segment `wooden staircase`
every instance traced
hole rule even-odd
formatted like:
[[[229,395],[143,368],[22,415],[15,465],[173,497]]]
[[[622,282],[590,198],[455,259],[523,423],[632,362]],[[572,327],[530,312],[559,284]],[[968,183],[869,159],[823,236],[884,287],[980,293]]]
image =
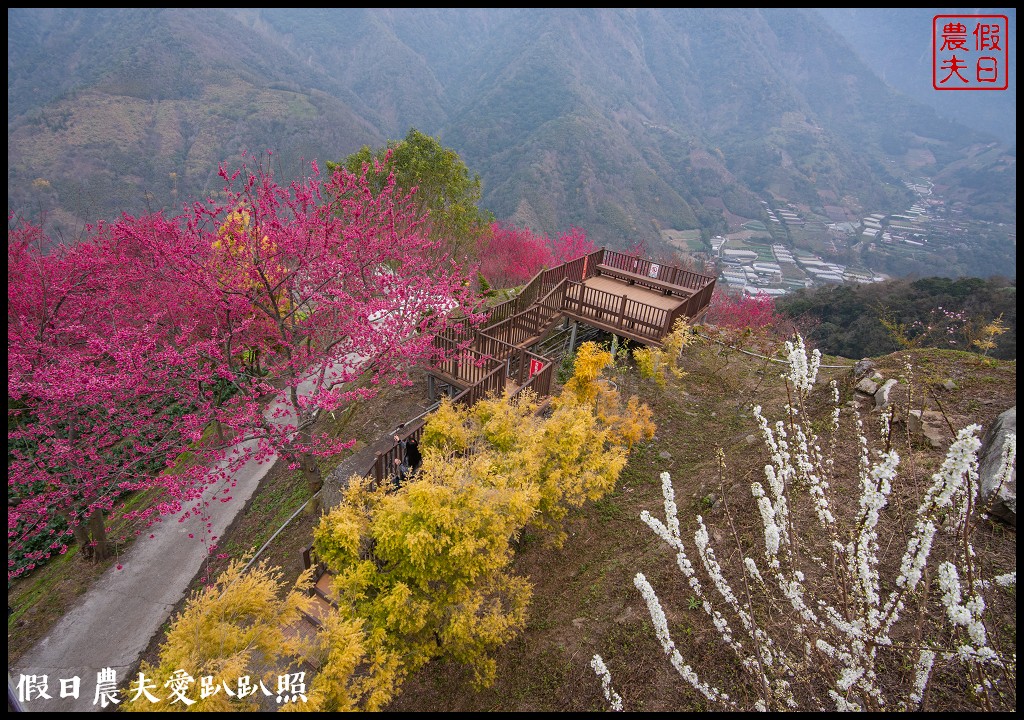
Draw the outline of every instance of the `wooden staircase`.
[[[302,551],[304,567],[314,569],[314,584],[310,591],[312,603],[308,611],[296,622],[284,628],[286,636],[294,638],[298,637],[305,641],[307,645],[313,646],[315,637],[327,615],[338,608],[330,598],[332,593],[331,585],[333,577],[324,563],[318,562],[315,558],[311,544]],[[319,664],[316,658],[306,656],[302,661],[305,666],[311,670],[319,670]]]

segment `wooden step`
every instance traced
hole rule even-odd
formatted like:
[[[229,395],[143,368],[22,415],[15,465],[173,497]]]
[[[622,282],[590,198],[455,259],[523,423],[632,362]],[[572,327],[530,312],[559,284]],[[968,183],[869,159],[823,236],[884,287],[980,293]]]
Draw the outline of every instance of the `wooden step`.
[[[329,572],[324,572],[317,580],[314,586],[315,592],[325,599],[331,598],[333,594],[333,575]]]
[[[311,597],[313,601],[309,610],[306,614],[316,627],[322,626],[324,620],[335,611],[335,610],[329,602],[316,594]]]
[[[315,645],[317,630],[307,619],[303,618],[296,622],[283,628],[283,632],[286,638],[293,641],[299,640],[302,646],[309,647],[314,647]],[[304,655],[301,661],[314,670],[319,669],[319,664],[313,655]]]

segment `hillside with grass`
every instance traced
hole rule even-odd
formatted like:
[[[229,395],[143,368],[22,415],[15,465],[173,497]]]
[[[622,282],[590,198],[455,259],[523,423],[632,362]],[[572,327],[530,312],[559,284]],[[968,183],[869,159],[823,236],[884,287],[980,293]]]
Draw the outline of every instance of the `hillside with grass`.
[[[680,573],[672,550],[642,522],[641,512],[664,518],[663,472],[671,473],[683,540],[693,553],[692,537],[700,516],[731,579],[742,556],[757,556],[765,540],[751,484],[765,481],[764,466],[773,461],[758,424],[755,408],[771,423],[781,419],[793,393],[782,376],[787,370],[780,341],[764,337],[737,348],[702,339],[685,346],[677,366],[683,373],[652,376],[623,347],[606,376],[624,397],[635,396],[652,409],[656,436],[634,447],[612,493],[569,514],[563,525],[567,540],[554,550],[533,530],[516,538],[512,570],[534,587],[524,632],[495,652],[496,681],[479,691],[466,665],[435,660],[407,679],[387,711],[484,712],[489,711],[590,712],[608,708],[590,658],[601,654],[626,711],[693,711],[722,709],[683,681],[662,650],[644,598],[633,581],[642,572],[660,597],[673,641],[686,661],[743,707],[753,707],[759,694],[707,617],[695,593]],[[896,380],[883,413],[859,387],[851,359],[826,355],[803,410],[824,439],[834,403],[828,382],[835,380],[844,427],[852,429],[857,416],[872,448],[884,448],[879,421],[885,413],[891,418],[890,443],[900,454],[899,476],[882,519],[880,566],[883,587],[889,589],[916,506],[959,429],[977,423],[983,431],[1016,402],[1016,363],[953,350],[915,349],[873,358],[871,376]],[[300,550],[309,544],[318,516],[297,512],[306,500],[299,475],[278,464],[223,543],[225,557],[213,558],[193,587],[201,589],[234,559],[262,547],[261,556],[293,580],[301,570]],[[37,574],[15,584],[8,596],[17,616],[9,619],[9,664],[89,585],[90,573],[68,572],[80,560],[66,555],[60,575]],[[423,383],[389,392],[357,413],[323,419],[361,438],[351,455],[328,462],[324,469],[337,491],[372,446],[427,405]],[[1016,572],[1015,527],[979,514],[971,525],[970,540],[987,578]],[[924,709],[934,711],[968,711],[982,704],[955,663],[939,659]],[[992,586],[985,596],[989,645],[1002,653],[1015,649],[1015,587]],[[860,492],[853,435],[839,434],[832,485],[835,506],[855,510]],[[928,617],[943,619],[941,592],[932,582],[908,599],[899,638],[931,633]],[[794,690],[800,706],[812,708],[833,679],[828,672],[803,672]],[[999,710],[1015,710],[1014,670],[984,700]],[[757,604],[757,616],[766,629],[785,632],[792,617],[779,606]],[[911,414],[924,411],[941,417],[935,441],[912,430]],[[802,553],[818,554],[822,538],[804,534],[810,519],[801,513],[793,529]],[[886,689],[911,682],[914,665],[886,665]],[[155,661],[163,635],[154,638],[146,658]],[[950,551],[948,536],[936,541],[936,553]]]
[[[769,360],[711,343],[685,348],[680,365],[687,375],[664,386],[640,377],[632,362],[618,363],[612,378],[624,394],[635,394],[651,406],[658,427],[655,439],[633,452],[614,492],[568,519],[569,540],[561,551],[547,551],[528,533],[519,544],[514,566],[534,583],[535,595],[526,632],[498,653],[498,682],[483,692],[470,691],[464,670],[454,664],[434,663],[407,685],[389,709],[405,711],[602,711],[609,707],[589,661],[596,652],[603,657],[626,711],[701,711],[722,710],[683,681],[660,646],[643,597],[634,584],[634,575],[643,573],[660,595],[672,637],[680,653],[705,681],[726,690],[743,707],[752,707],[757,695],[677,567],[674,553],[639,518],[643,511],[664,518],[661,472],[671,473],[683,539],[695,564],[693,534],[702,516],[722,565],[735,571],[742,554],[755,556],[764,534],[750,484],[764,481],[764,466],[772,460],[752,411],[758,405],[772,422],[780,417],[788,397],[779,356]],[[894,441],[901,455],[900,478],[886,511],[884,574],[895,572],[893,555],[905,541],[906,523],[956,431],[976,422],[986,429],[1016,402],[1016,364],[956,351],[924,349],[874,358],[878,373],[899,380],[892,394]],[[877,444],[879,414],[865,396],[855,390],[852,360],[826,355],[810,405],[816,426],[825,427],[831,405],[828,382],[837,381],[843,415],[859,412],[870,440]],[[972,541],[987,574],[1016,572],[1015,528],[990,517],[974,525]],[[925,710],[964,711],[977,706],[966,678],[949,663],[938,666]],[[1015,587],[999,589],[988,595],[987,622],[993,646],[1012,653],[1016,640]],[[849,435],[841,439],[833,488],[843,504],[857,500],[856,450]],[[919,409],[943,412],[943,447],[935,447],[907,429],[907,412]],[[907,605],[912,633],[928,614],[941,616],[941,598],[934,586]],[[811,672],[800,684],[800,707],[815,707],[810,695],[831,679]],[[1011,673],[995,707],[1015,710],[1015,675]],[[784,608],[757,605],[764,623],[787,623]],[[893,685],[906,681],[913,667],[891,667]],[[820,539],[800,537],[806,552]]]

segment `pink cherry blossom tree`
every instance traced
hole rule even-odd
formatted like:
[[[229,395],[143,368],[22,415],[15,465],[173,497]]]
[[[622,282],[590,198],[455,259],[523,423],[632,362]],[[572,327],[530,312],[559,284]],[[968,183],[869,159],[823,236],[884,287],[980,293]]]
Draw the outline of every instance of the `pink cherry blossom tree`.
[[[278,456],[302,472],[314,492],[323,484],[316,458],[342,450],[353,441],[313,433],[316,415],[373,396],[383,385],[410,383],[409,370],[434,356],[433,334],[447,326],[449,315],[474,306],[464,270],[421,231],[422,218],[409,195],[396,190],[393,180],[377,191],[365,178],[342,169],[322,178],[314,162],[310,177],[283,188],[263,166],[220,172],[227,186],[222,202],[194,203],[181,218],[126,217],[73,248],[51,248],[36,228],[24,227],[9,233],[9,346],[18,350],[9,354],[9,494],[15,501],[9,513],[9,543],[25,549],[34,542],[40,558],[66,549],[66,537],[91,518],[98,527],[126,491],[160,487],[166,500],[136,514],[146,517],[179,510],[200,498],[210,483],[229,482],[233,469],[250,460],[266,461]],[[156,473],[153,467],[170,466],[187,445],[201,462]],[[50,533],[55,512],[71,526],[40,548],[39,537]],[[201,442],[209,427],[220,429],[220,442]]]
[[[579,228],[572,227],[569,231],[561,234],[550,243],[551,255],[550,263],[552,266],[571,261],[596,251],[598,248],[586,236],[585,231]]]
[[[494,287],[501,288],[513,287],[525,283],[551,262],[551,252],[548,246],[548,240],[545,236],[535,234],[528,229],[495,222],[491,224],[490,232],[481,239],[477,254],[480,259],[480,271]]]
[[[783,322],[776,312],[774,298],[764,293],[750,295],[743,293],[731,293],[718,285],[714,290],[706,319],[708,323],[732,329],[760,329],[772,326],[781,326]]]
[[[541,234],[535,234],[529,229],[493,222],[488,233],[482,237],[477,252],[480,259],[479,271],[490,283],[499,288],[513,287],[527,282],[540,271],[581,257],[597,249],[582,229],[574,227],[553,239]]]
[[[21,225],[9,233],[8,268],[9,350],[8,356],[9,396],[9,577],[33,569],[34,564],[68,548],[68,535],[74,535],[86,555],[106,556],[105,518],[119,498],[135,490],[158,487],[166,492],[155,510],[170,511],[201,494],[202,484],[192,469],[173,475],[160,473],[168,458],[177,455],[185,444],[178,423],[190,412],[193,390],[182,372],[212,347],[194,333],[196,324],[172,274],[159,261],[100,227],[89,240],[73,246],[54,245],[35,227]]]

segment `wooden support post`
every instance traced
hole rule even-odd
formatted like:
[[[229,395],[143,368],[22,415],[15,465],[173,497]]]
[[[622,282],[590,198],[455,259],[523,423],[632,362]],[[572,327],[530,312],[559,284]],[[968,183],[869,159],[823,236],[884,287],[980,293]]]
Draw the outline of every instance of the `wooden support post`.
[[[577,334],[578,322],[573,319],[569,348],[569,354],[572,355],[575,350]]]
[[[666,311],[666,320],[665,324],[663,328],[663,332],[662,337],[666,336],[671,332],[674,319],[672,312]]]
[[[617,320],[616,327],[621,328],[622,326],[626,306],[628,297],[626,294],[622,294],[621,301]]]

